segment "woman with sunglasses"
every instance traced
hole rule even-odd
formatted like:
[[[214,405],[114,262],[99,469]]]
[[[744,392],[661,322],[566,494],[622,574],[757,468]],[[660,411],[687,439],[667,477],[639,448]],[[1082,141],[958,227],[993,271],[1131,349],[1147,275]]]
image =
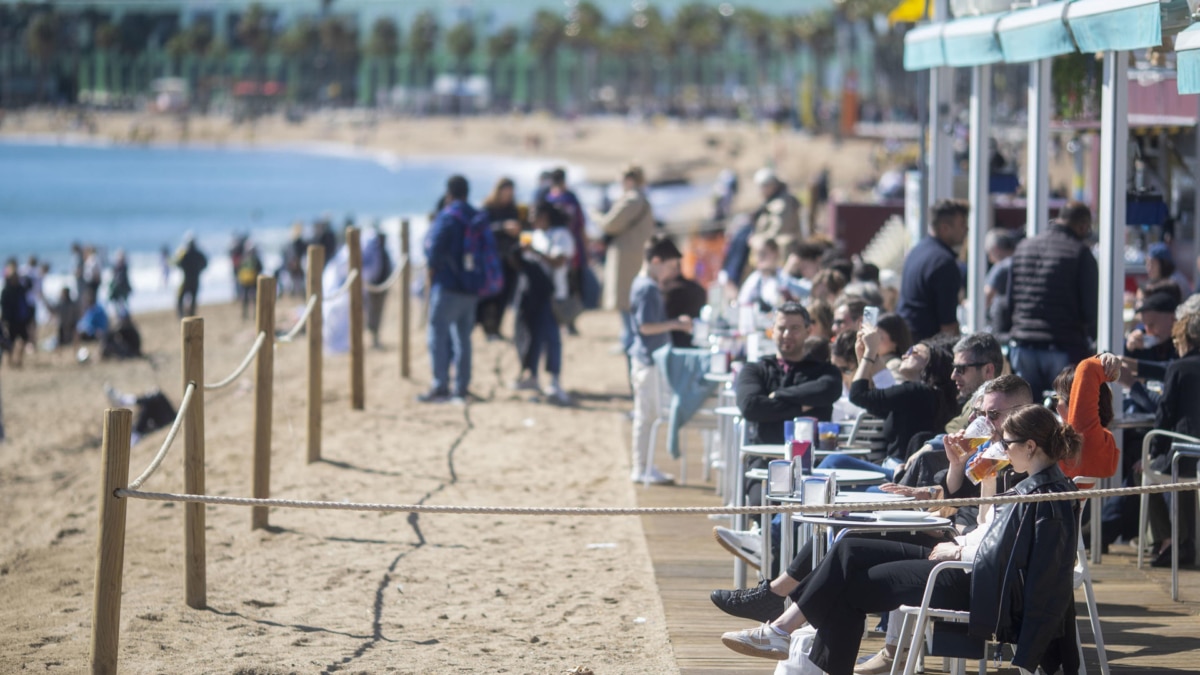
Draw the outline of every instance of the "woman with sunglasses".
[[[850,401],[873,415],[884,419],[883,432],[888,441],[883,469],[890,482],[894,469],[906,461],[909,442],[916,433],[940,431],[956,412],[956,388],[951,378],[953,358],[948,349],[932,341],[924,341],[910,348],[903,356],[899,370],[905,381],[884,389],[874,388],[872,380],[885,366],[881,353],[882,331],[866,327],[859,334],[856,350],[860,359],[850,389]]]
[[[845,538],[836,543],[818,567],[798,584],[790,596],[796,601],[778,618],[757,628],[723,634],[722,643],[738,653],[781,660],[787,657],[792,632],[809,622],[818,630],[809,658],[830,675],[852,674],[867,615],[894,610],[903,604],[919,605],[931,570],[942,560],[973,560],[972,571],[952,570],[939,575],[930,606],[970,611],[969,634],[1014,645],[1013,665],[1032,671],[1040,666],[1047,672],[1077,673],[1079,665],[1074,626],[1073,575],[1077,529],[1077,499],[1053,501],[1001,504],[992,517],[970,535],[931,547],[883,539]],[[1003,495],[1074,492],[1075,488],[1057,464],[1078,454],[1083,439],[1042,406],[1026,405],[1013,411],[1003,425],[1000,440],[1015,470],[1029,476]]]

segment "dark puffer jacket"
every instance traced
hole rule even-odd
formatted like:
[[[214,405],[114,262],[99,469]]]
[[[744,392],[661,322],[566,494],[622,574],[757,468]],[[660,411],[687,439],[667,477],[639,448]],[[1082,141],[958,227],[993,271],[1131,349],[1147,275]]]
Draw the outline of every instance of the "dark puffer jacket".
[[[1022,242],[1014,253],[1007,305],[1011,320],[1011,338],[1017,342],[1051,344],[1067,352],[1073,361],[1083,360],[1089,353],[1089,338],[1095,336],[1098,295],[1098,270],[1096,261],[1084,241],[1065,226],[1055,225],[1049,231]]]
[[[970,633],[976,637],[1014,644],[1013,664],[1032,672],[1039,666],[1051,674],[1061,667],[1066,675],[1078,672],[1079,663],[1076,639],[1073,587],[1073,573],[1077,541],[1077,499],[1040,502],[1008,504],[998,508],[995,522],[986,533],[976,555],[971,580]],[[1005,494],[1021,494],[1071,492],[1076,488],[1056,464],[1027,478]]]

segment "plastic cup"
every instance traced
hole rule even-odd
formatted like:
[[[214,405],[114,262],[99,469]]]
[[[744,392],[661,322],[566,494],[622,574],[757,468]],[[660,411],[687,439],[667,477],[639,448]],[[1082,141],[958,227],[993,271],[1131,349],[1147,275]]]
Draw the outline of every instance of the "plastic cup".
[[[838,443],[838,436],[840,429],[840,425],[832,422],[822,422],[818,424],[818,448],[823,451],[832,451],[837,449]]]

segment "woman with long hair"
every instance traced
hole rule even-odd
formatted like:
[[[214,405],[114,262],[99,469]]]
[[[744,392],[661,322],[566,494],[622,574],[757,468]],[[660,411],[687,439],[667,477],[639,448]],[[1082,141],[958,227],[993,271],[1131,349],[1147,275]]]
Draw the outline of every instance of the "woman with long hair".
[[[520,210],[515,200],[515,186],[512,179],[502,176],[481,206],[487,214],[501,259],[504,282],[500,294],[486,298],[481,298],[477,306],[477,321],[483,328],[489,340],[501,339],[500,328],[506,306],[512,301],[518,277],[518,266],[513,258],[517,253],[519,236],[522,228]]]
[[[885,475],[906,461],[909,442],[914,435],[921,432],[939,432],[956,412],[956,387],[951,378],[953,357],[945,347],[930,340],[913,345],[904,354],[899,369],[905,381],[884,389],[876,389],[872,381],[875,375],[885,367],[881,354],[881,330],[868,328],[860,331],[856,348],[859,358],[858,367],[850,387],[850,401],[873,415],[884,419],[884,434],[888,441],[883,467]]]
[[[793,631],[810,622],[817,630],[809,658],[829,675],[849,675],[853,672],[867,615],[895,610],[901,605],[919,605],[930,574],[939,561],[973,560],[972,571],[952,570],[939,574],[930,605],[943,609],[969,610],[968,632],[976,638],[993,639],[1014,645],[1013,665],[1031,671],[1077,673],[1079,665],[1074,626],[1073,573],[1077,532],[1078,499],[1001,504],[971,533],[933,547],[884,539],[845,538],[837,542],[815,570],[800,582],[791,596],[796,601],[776,619],[752,629],[725,633],[721,642],[738,653],[778,660],[787,658]],[[1028,476],[1000,496],[1074,492],[1075,487],[1058,466],[1078,455],[1083,439],[1071,426],[1061,425],[1050,411],[1038,405],[1024,405],[1013,411],[1002,425],[998,443],[1005,450],[1015,471]]]

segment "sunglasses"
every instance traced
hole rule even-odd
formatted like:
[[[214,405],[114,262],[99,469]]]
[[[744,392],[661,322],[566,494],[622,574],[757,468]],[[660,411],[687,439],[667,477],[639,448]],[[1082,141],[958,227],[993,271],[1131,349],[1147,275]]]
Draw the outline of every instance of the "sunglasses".
[[[1010,444],[1025,443],[1028,439],[1017,440],[1015,439],[1008,439],[1000,438],[998,442],[1005,453],[1008,453]]]
[[[972,411],[973,415],[977,417],[982,416],[986,416],[989,421],[996,421],[1003,412],[1006,412],[1020,406],[1012,406],[1007,408],[1001,409],[984,410],[980,408],[973,408]]]
[[[928,354],[923,351],[919,351],[916,346],[911,347],[904,353],[903,358],[906,358],[912,356],[916,356],[920,358],[928,358]]]
[[[964,374],[970,368],[977,368],[988,364],[976,362],[978,363],[956,364],[952,365],[952,372],[955,374]]]

